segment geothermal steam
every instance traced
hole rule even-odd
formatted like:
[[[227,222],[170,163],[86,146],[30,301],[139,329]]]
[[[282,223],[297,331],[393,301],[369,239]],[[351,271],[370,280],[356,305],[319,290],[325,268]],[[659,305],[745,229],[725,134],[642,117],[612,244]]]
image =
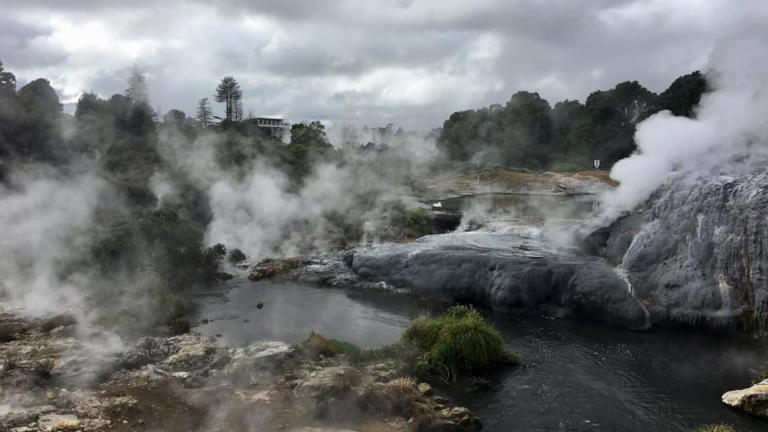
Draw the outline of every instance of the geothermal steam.
[[[34,315],[67,312],[80,312],[83,305],[82,291],[76,281],[61,281],[58,274],[60,266],[78,245],[76,233],[86,229],[90,225],[99,192],[104,186],[103,181],[89,174],[72,179],[38,174],[14,175],[11,184],[18,185],[12,189],[0,186],[0,246],[4,252],[0,256],[0,290],[27,313]]]
[[[765,59],[765,48],[768,44],[768,36],[754,32],[724,39],[710,55],[707,77],[712,92],[703,95],[694,119],[674,116],[667,111],[657,113],[638,125],[635,137],[637,151],[631,156],[615,164],[610,176],[622,184],[604,197],[603,214],[604,221],[610,221],[644,201],[666,180],[669,174],[676,170],[691,170],[701,166],[722,162],[735,153],[746,151],[765,151],[768,134],[768,63]]]

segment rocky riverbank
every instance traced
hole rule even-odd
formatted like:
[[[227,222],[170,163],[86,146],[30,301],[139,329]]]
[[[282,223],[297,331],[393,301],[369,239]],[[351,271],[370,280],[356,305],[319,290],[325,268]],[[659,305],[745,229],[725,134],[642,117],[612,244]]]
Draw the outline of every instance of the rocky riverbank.
[[[84,331],[71,322],[50,329],[47,320],[25,319],[6,311],[0,315],[0,325],[7,330],[8,337],[0,345],[0,430],[20,432],[43,431],[248,431],[464,431],[479,430],[480,422],[465,408],[452,406],[448,400],[434,393],[430,385],[409,379],[398,360],[384,358],[368,362],[354,362],[346,355],[315,350],[309,345],[292,346],[282,342],[266,341],[235,348],[217,346],[214,339],[189,334],[167,338],[144,338],[128,349],[103,350],[106,335]]]

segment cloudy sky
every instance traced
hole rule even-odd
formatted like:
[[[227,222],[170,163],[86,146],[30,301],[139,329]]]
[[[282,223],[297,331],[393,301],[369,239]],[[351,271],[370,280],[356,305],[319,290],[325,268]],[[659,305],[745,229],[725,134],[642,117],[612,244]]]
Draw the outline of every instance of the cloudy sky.
[[[123,90],[130,70],[136,66],[147,74],[152,104],[164,112],[174,107],[193,114],[197,99],[211,97],[220,78],[231,74],[242,83],[245,114],[281,116],[293,121],[315,119],[375,125],[391,122],[418,129],[437,127],[453,111],[504,102],[517,90],[537,91],[552,103],[567,98],[583,100],[593,89],[606,89],[623,80],[637,80],[654,91],[662,91],[676,76],[706,67],[708,55],[716,41],[747,21],[767,20],[768,1],[760,0],[335,0],[166,0],[160,1],[138,0],[0,0],[0,60],[23,83],[38,77],[48,77],[64,103],[73,104],[84,90],[107,96]]]

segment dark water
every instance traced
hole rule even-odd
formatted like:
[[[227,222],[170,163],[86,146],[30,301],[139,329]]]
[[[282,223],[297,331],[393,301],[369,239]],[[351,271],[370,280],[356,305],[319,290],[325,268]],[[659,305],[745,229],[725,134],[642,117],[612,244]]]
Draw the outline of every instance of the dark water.
[[[755,369],[762,363],[768,363],[768,351],[765,345],[749,339],[671,331],[631,332],[578,322],[527,317],[511,317],[488,313],[488,317],[501,332],[509,349],[522,355],[524,365],[493,375],[493,388],[479,392],[465,392],[455,388],[448,391],[456,401],[471,408],[483,421],[487,431],[690,431],[699,425],[715,422],[730,423],[742,432],[768,430],[768,422],[755,419],[720,404],[720,396],[724,391],[747,386]],[[238,278],[226,298],[202,298],[202,317],[213,320],[193,330],[212,336],[220,333],[222,343],[234,346],[261,339],[278,339],[298,344],[311,330],[368,347],[391,343],[397,340],[410,319],[425,311],[440,311],[440,306],[397,294],[349,291],[292,284],[253,283]],[[260,310],[255,307],[260,301],[265,306]]]
[[[367,293],[363,296],[358,290],[322,289],[300,284],[263,282],[256,283],[238,277],[230,282],[231,289],[225,297],[210,297],[202,299],[200,317],[209,321],[194,328],[194,331],[210,336],[221,335],[217,337],[224,346],[240,346],[260,340],[280,340],[295,344],[303,342],[312,330],[329,337],[342,339],[363,347],[375,347],[390,344],[398,341],[404,328],[408,325],[411,319],[430,307],[425,302],[414,301],[411,297],[386,293]],[[256,306],[263,304],[261,310]]]

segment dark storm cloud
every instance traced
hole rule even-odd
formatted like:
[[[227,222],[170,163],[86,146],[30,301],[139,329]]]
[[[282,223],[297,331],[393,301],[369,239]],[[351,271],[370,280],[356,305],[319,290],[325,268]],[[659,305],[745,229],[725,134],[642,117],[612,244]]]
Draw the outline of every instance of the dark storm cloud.
[[[420,129],[438,126],[452,111],[505,102],[517,89],[537,91],[552,103],[565,98],[584,99],[592,90],[610,88],[621,80],[637,80],[656,92],[664,89],[675,77],[704,66],[713,42],[750,16],[765,18],[768,2],[757,0],[739,2],[739,8],[724,0],[550,0],[477,0],[472,2],[453,0],[340,0],[336,1],[298,0],[142,1],[124,2],[31,0],[14,4],[0,22],[0,59],[25,80],[46,75],[67,102],[75,101],[79,92],[89,88],[105,96],[122,90],[127,72],[136,65],[147,73],[153,103],[163,109],[180,108],[191,114],[197,99],[211,96],[220,77],[235,75],[244,90],[245,111],[260,115],[283,115],[293,120],[313,119],[350,120],[375,124],[393,120]]]

